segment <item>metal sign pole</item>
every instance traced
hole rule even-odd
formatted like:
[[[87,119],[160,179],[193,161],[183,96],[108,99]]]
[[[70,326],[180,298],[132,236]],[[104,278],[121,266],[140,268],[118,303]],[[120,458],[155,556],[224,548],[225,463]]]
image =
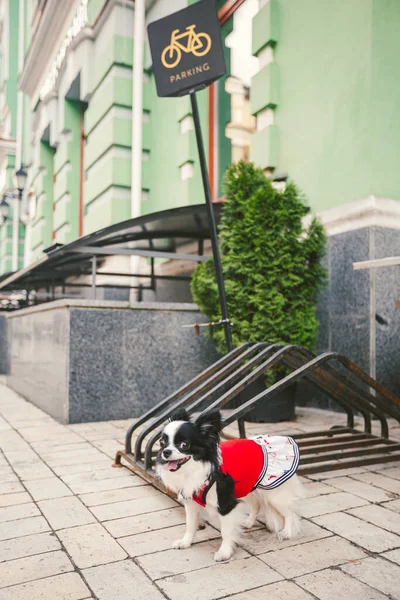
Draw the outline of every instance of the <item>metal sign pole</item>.
[[[218,242],[217,230],[214,212],[212,204],[209,180],[200,121],[196,94],[194,90],[190,94],[193,118],[199,155],[199,159],[209,222],[210,227],[211,241],[218,287],[221,311],[227,349],[229,353],[233,348],[229,316],[226,298],[221,261]]]
[[[196,90],[203,89],[227,73],[220,25],[218,17],[216,0],[202,0],[168,16],[148,24],[148,33],[158,97],[177,97],[190,94],[193,118],[208,217],[217,284],[226,344],[228,353],[233,350],[231,327],[226,298],[214,211],[212,203],[209,180],[196,95]],[[238,421],[240,437],[245,437],[243,418]]]

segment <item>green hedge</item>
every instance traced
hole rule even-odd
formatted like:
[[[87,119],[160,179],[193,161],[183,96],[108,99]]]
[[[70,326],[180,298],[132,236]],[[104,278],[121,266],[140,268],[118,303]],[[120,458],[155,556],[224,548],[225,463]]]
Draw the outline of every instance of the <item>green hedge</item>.
[[[326,278],[326,273],[321,261],[325,253],[326,237],[322,226],[316,218],[309,218],[308,224],[304,225],[304,219],[310,212],[304,197],[292,182],[287,185],[285,191],[281,192],[274,188],[263,172],[252,164],[241,161],[228,169],[225,182],[226,194],[219,233],[223,268],[229,311],[233,326],[232,330],[234,347],[247,341],[256,342],[267,341],[272,343],[299,344],[313,350],[318,330],[318,322],[316,318],[316,305],[319,291]],[[194,299],[200,308],[211,320],[216,321],[221,318],[213,260],[197,266],[192,279],[192,291]],[[213,330],[213,337],[220,352],[226,351],[222,325]]]

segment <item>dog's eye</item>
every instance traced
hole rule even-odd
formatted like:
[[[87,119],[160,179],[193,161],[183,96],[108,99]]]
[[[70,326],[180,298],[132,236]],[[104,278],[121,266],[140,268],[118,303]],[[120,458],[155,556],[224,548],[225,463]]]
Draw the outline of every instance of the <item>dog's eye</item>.
[[[165,441],[164,439],[160,439],[160,443],[159,441],[161,447],[164,447],[165,445]]]
[[[180,449],[185,451],[189,449],[190,445],[188,442],[182,442],[180,445]]]

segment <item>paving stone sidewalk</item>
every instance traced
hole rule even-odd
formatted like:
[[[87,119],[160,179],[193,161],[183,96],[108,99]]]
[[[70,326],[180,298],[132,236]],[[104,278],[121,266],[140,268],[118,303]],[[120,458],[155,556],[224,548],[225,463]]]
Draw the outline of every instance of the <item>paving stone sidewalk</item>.
[[[304,524],[302,535],[294,540],[279,542],[260,525],[245,535],[232,561],[221,564],[214,563],[213,555],[218,545],[219,532],[210,525],[198,535],[198,542],[189,550],[171,550],[171,543],[183,533],[184,512],[181,506],[126,470],[110,468],[115,451],[122,446],[129,421],[119,421],[63,426],[0,383],[0,600],[159,600],[168,599],[215,600],[229,596],[234,600],[249,600],[255,597],[271,600],[338,600],[367,600],[400,599],[400,464],[396,463],[334,472],[304,478],[309,497],[299,505]],[[296,423],[267,426],[268,431],[305,431],[343,422],[342,415],[318,410],[299,409]],[[400,439],[400,430],[391,422],[391,436]]]

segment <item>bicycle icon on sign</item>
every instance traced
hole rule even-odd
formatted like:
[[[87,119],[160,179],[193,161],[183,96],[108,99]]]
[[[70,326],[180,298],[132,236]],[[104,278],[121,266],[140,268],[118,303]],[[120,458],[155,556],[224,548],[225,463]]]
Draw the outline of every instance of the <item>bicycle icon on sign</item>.
[[[170,44],[163,51],[161,57],[161,61],[166,68],[173,68],[178,65],[182,57],[182,51],[186,53],[190,53],[198,57],[206,55],[210,50],[212,43],[211,38],[208,34],[203,32],[197,34],[194,30],[197,25],[191,25],[187,27],[185,32],[181,33],[179,29],[172,31]],[[178,40],[182,40],[186,37],[186,45],[181,44]]]

